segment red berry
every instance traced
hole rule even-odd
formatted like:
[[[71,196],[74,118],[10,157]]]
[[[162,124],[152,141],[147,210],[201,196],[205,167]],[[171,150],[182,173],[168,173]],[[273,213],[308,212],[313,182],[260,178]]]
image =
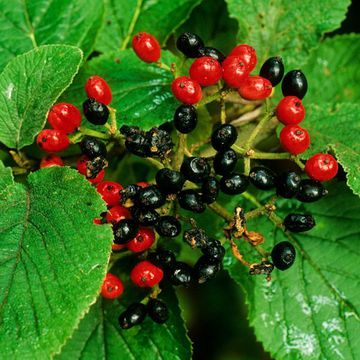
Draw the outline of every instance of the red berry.
[[[43,129],[37,137],[37,143],[39,147],[43,150],[47,152],[58,152],[63,151],[67,149],[70,143],[68,136],[63,132],[59,130],[51,129]]]
[[[223,78],[226,84],[231,87],[235,88],[239,88],[243,82],[247,77],[249,75],[249,71],[243,60],[241,58],[234,56],[228,56],[222,64],[223,72]]]
[[[141,188],[145,188],[149,186],[150,184],[147,182],[138,182],[135,184],[141,187]]]
[[[122,294],[124,290],[124,286],[121,280],[116,276],[110,273],[107,273],[101,288],[101,295],[106,298],[110,299],[114,299],[118,297]]]
[[[122,250],[126,248],[126,244],[117,244],[113,243],[112,246],[112,251],[118,251]]]
[[[248,76],[238,90],[241,97],[247,100],[261,100],[266,98],[270,96],[272,91],[272,85],[270,81],[260,76]]]
[[[43,168],[57,166],[64,166],[63,160],[59,157],[55,155],[49,155],[43,158],[42,159],[40,163],[40,168]]]
[[[93,220],[93,224],[100,225],[102,225],[102,219],[100,218],[96,218],[94,219]]]
[[[172,91],[175,97],[180,101],[185,104],[190,105],[197,103],[201,100],[202,96],[202,90],[198,82],[186,76],[182,76],[175,79],[172,84]]]
[[[296,155],[302,153],[308,149],[310,144],[310,137],[308,131],[296,125],[288,125],[283,128],[280,133],[280,141],[284,149],[290,153]]]
[[[276,114],[279,121],[285,125],[296,125],[300,123],[304,119],[305,115],[305,109],[303,105],[301,100],[295,96],[285,96],[279,103],[276,109]]]
[[[140,228],[135,238],[130,241],[126,244],[128,249],[133,252],[137,253],[138,252],[142,252],[150,248],[153,244],[155,240],[155,234],[153,230],[149,228],[141,227]]]
[[[135,266],[132,270],[130,274],[131,279],[134,284],[140,287],[153,287],[161,281],[163,277],[163,271],[159,268],[148,261],[142,261]]]
[[[112,100],[112,92],[110,87],[106,81],[101,77],[96,75],[94,75],[89,78],[86,83],[85,88],[88,97],[93,99],[106,105],[110,104]]]
[[[222,68],[220,63],[216,60],[210,57],[205,56],[195,60],[192,64],[190,68],[189,73],[191,78],[196,81],[202,86],[208,86],[215,85],[222,77]]]
[[[237,46],[230,52],[229,56],[234,56],[239,57],[246,66],[249,72],[250,73],[255,67],[257,63],[257,57],[256,52],[254,48],[246,44],[242,44]]]
[[[328,181],[334,178],[338,171],[338,164],[336,160],[332,155],[319,153],[314,155],[307,160],[305,166],[305,170],[309,177],[315,180],[322,181]]]
[[[121,185],[115,182],[109,181],[104,181],[96,185],[97,190],[109,207],[110,206],[114,206],[118,204],[119,204],[120,199],[120,195],[119,193],[123,188]]]
[[[67,103],[58,103],[53,106],[50,110],[48,116],[48,121],[52,128],[57,129],[55,130],[60,130],[66,133],[71,133],[75,131],[81,124],[81,113],[79,109],[75,106],[71,104]]]
[[[85,156],[81,156],[83,157],[80,157],[77,163],[77,170],[83,175],[87,178],[87,180],[93,184],[96,184],[100,182],[104,179],[105,174],[105,170],[104,169],[99,172],[96,176],[95,178],[88,178],[87,175],[88,172],[87,165],[89,158]]]
[[[131,215],[128,209],[123,206],[119,205],[118,205],[111,207],[107,213],[106,212],[105,218],[108,223],[116,223],[123,219],[130,219],[131,217]]]
[[[135,52],[140,59],[145,62],[149,63],[156,62],[160,59],[161,51],[160,45],[156,38],[149,34],[145,32],[140,32],[133,37],[132,41],[132,45]]]

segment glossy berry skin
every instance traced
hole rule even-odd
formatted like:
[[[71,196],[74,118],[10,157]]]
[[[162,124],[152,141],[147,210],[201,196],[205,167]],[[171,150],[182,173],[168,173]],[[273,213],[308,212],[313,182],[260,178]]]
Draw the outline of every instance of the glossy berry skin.
[[[59,157],[55,155],[49,155],[41,159],[40,166],[40,168],[43,168],[57,166],[64,166],[64,164],[63,160]]]
[[[103,169],[96,174],[96,175],[92,177],[88,177],[87,175],[88,175],[87,165],[90,160],[88,157],[84,156],[81,156],[77,162],[77,169],[79,172],[80,173],[85,176],[88,181],[93,184],[96,184],[100,182],[104,179],[105,174],[105,170]]]
[[[171,216],[161,216],[155,228],[157,232],[160,236],[169,237],[171,238],[179,235],[181,231],[181,223],[175,217]]]
[[[287,230],[293,232],[303,232],[311,230],[315,225],[315,221],[312,215],[307,214],[303,214],[291,213],[286,216],[283,223],[286,229]]]
[[[262,190],[269,190],[275,187],[276,178],[276,174],[270,169],[266,167],[262,166],[257,166],[259,167],[253,167],[250,172],[249,175],[250,182],[256,187]]]
[[[288,152],[294,155],[300,154],[304,152],[309,148],[310,144],[310,136],[308,132],[304,129],[296,125],[287,125],[281,130],[280,135],[280,141],[283,148]]]
[[[98,192],[102,197],[105,202],[106,202],[108,206],[114,206],[119,204],[120,200],[120,196],[119,192],[124,188],[121,185],[115,182],[109,181],[103,181],[96,185],[96,188]]]
[[[230,195],[234,195],[243,193],[247,188],[249,184],[248,176],[247,178],[244,174],[235,173],[231,173],[231,174],[223,176],[221,180],[220,181],[220,188],[223,193]]]
[[[160,216],[156,211],[152,209],[148,209],[140,208],[134,206],[130,208],[130,210],[133,216],[139,223],[140,224],[144,226],[151,226],[156,225],[159,220]]]
[[[254,69],[257,63],[257,57],[256,52],[254,48],[246,44],[242,44],[237,46],[230,52],[229,56],[236,56],[240,58],[243,61],[247,68],[249,73]]]
[[[309,203],[311,203],[320,200],[320,199],[328,194],[328,192],[320,182],[310,179],[303,179],[305,180],[301,180],[298,192],[297,191],[296,199],[302,202]]]
[[[137,235],[139,228],[139,227],[136,221],[132,219],[123,219],[118,222],[114,224],[113,225],[114,239],[114,243],[117,244],[125,244],[127,243]]]
[[[225,150],[231,147],[235,142],[237,138],[237,131],[235,127],[233,125],[229,124],[223,124],[216,128],[213,132],[211,138],[211,143],[213,148],[218,151]]]
[[[70,143],[69,139],[65,132],[59,130],[51,129],[44,129],[38,134],[37,139],[37,145],[44,151],[51,153],[64,151],[69,147]]]
[[[101,294],[104,298],[113,299],[117,298],[117,297],[121,296],[124,290],[124,286],[121,280],[116,276],[110,273],[107,273],[102,285],[101,290]]]
[[[234,56],[229,56],[224,60],[222,64],[223,72],[223,79],[228,86],[234,88],[239,88],[250,73],[247,66],[241,58]]]
[[[106,124],[107,121],[109,116],[109,110],[106,105],[91,98],[88,98],[83,104],[83,112],[87,120],[91,123],[95,125],[102,125]]]
[[[320,181],[328,181],[332,179],[337,175],[338,169],[338,164],[336,160],[332,155],[319,153],[314,155],[307,160],[305,166],[305,170],[309,177],[315,180]]]
[[[282,197],[285,198],[292,198],[297,195],[300,189],[301,179],[299,175],[295,172],[291,171],[283,173],[277,178],[276,183],[276,187],[277,195]]]
[[[303,99],[307,91],[308,87],[307,79],[301,70],[292,70],[286,74],[282,82],[282,92],[284,96],[295,96],[299,98],[299,99]]]
[[[266,60],[262,66],[260,70],[260,76],[267,79],[271,82],[272,86],[274,87],[280,83],[284,75],[284,65],[281,57],[275,56],[277,57],[272,57]]]
[[[96,75],[90,77],[87,81],[85,85],[85,90],[87,94],[88,98],[92,98],[101,103],[108,105],[111,103],[112,99],[112,92],[110,87],[106,81],[101,77]]]
[[[157,323],[162,324],[166,322],[169,316],[168,308],[164,302],[157,299],[150,299],[147,305],[147,311],[149,316],[153,321]]]
[[[121,220],[126,219],[130,219],[131,217],[131,215],[128,209],[125,207],[121,205],[118,205],[111,207],[107,213],[106,212],[105,218],[107,222],[107,223],[111,223],[113,224],[117,223]]]
[[[186,179],[195,183],[203,182],[205,180],[209,177],[211,169],[209,164],[206,158],[200,157],[188,157],[190,158],[185,158],[181,166],[180,170]]]
[[[209,262],[221,262],[223,259],[225,255],[225,249],[218,240],[214,240],[210,242],[209,242],[207,246],[202,247],[201,251],[207,258]]]
[[[224,54],[219,51],[218,49],[211,47],[204,47],[199,50],[201,56],[205,56],[213,58],[213,59],[219,61],[217,62],[222,63],[225,59],[226,58]]]
[[[207,204],[210,204],[216,201],[217,198],[219,193],[219,184],[218,180],[214,177],[210,177],[204,181],[201,188],[202,196],[203,201]]]
[[[81,113],[79,109],[75,106],[71,104],[67,103],[58,103],[53,106],[50,110],[48,116],[48,121],[53,129],[62,131],[68,134],[73,132],[80,126],[81,122]]]
[[[217,152],[214,158],[213,165],[216,174],[221,175],[225,175],[230,173],[234,171],[237,163],[238,157],[235,151],[231,149],[221,151]]]
[[[145,305],[141,303],[133,303],[122,313],[120,315],[118,320],[119,324],[122,329],[128,329],[140,324],[144,321],[145,318],[147,313],[147,309]]]
[[[192,106],[190,105],[181,105],[176,109],[173,120],[175,128],[181,133],[182,133],[186,134],[191,132],[195,129],[198,122],[197,110]]]
[[[149,63],[156,62],[160,59],[161,53],[161,48],[159,43],[155,37],[145,32],[140,32],[133,37],[132,41],[132,45],[133,49],[138,57],[143,61]]]
[[[221,263],[217,262],[209,261],[209,259],[205,256],[201,256],[195,264],[194,267],[193,272],[194,270],[194,276],[197,282],[200,284],[204,283],[215,278],[221,268]]]
[[[182,76],[175,79],[172,83],[172,91],[174,96],[181,102],[188,105],[192,105],[198,103],[202,98],[202,90],[200,84],[196,81],[186,76]]]
[[[201,213],[205,211],[206,207],[204,203],[200,194],[194,190],[190,189],[189,190],[185,190],[180,192],[178,196],[178,201],[181,208],[197,213]]]
[[[205,56],[197,59],[193,62],[190,68],[189,72],[191,79],[195,80],[202,86],[208,86],[215,85],[222,77],[222,68],[219,62],[210,57]]]
[[[159,250],[159,249],[155,252],[150,252],[147,258],[150,262],[159,267],[166,270],[167,269],[171,267],[176,261],[175,255],[172,251],[166,250]]]
[[[141,206],[146,207],[144,208],[154,209],[158,208],[164,205],[166,201],[165,197],[160,190],[156,185],[151,185],[147,187],[140,189],[138,193],[137,199],[137,203]]]
[[[183,262],[177,261],[171,267],[168,271],[167,274],[172,285],[178,286],[182,285],[185,286],[189,286],[192,283],[193,279],[193,269],[187,264]]]
[[[91,159],[95,158],[99,156],[106,157],[107,155],[107,151],[105,143],[101,141],[96,138],[90,137],[85,137],[80,143],[80,147],[83,155],[84,155]]]
[[[178,50],[183,53],[186,57],[191,58],[195,58],[201,56],[201,52],[200,51],[204,46],[204,44],[201,38],[197,35],[189,32],[185,32],[178,37],[176,44]]]
[[[134,284],[140,287],[152,287],[160,283],[163,278],[163,271],[158,267],[154,265],[148,261],[141,261],[133,268],[130,274],[131,279]]]
[[[262,100],[270,96],[272,91],[272,86],[270,81],[260,76],[248,76],[243,82],[238,90],[241,97],[247,100]]]
[[[153,244],[155,240],[155,234],[153,230],[149,228],[141,227],[140,227],[138,232],[136,236],[126,244],[127,248],[131,251],[135,253],[143,252],[144,251],[150,248]]]
[[[279,103],[276,109],[276,115],[278,120],[285,125],[296,125],[300,123],[305,117],[305,109],[302,103],[301,99],[295,96],[285,96]]]
[[[156,182],[158,186],[162,193],[167,194],[174,194],[180,191],[181,191],[185,181],[185,178],[183,174],[175,170],[170,169],[166,168],[163,168],[158,171],[156,175]]]
[[[283,271],[286,270],[292,266],[295,260],[296,254],[296,253],[295,249],[293,245],[287,241],[282,241],[284,242],[277,243],[272,250],[271,255],[272,261],[274,266],[278,269]]]

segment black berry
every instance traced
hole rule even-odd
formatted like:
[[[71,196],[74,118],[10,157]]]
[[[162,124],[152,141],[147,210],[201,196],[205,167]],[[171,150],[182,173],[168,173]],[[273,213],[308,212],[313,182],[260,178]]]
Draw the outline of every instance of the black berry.
[[[157,156],[161,158],[165,158],[173,148],[174,144],[172,141],[171,135],[166,131],[158,128],[153,128],[147,132],[146,131],[146,136],[148,140],[149,146],[149,150],[150,156]]]
[[[124,125],[120,128],[120,132],[126,136],[125,145],[128,151],[136,155],[141,157],[145,157],[150,156],[149,151],[150,145],[145,133],[137,127]]]
[[[209,261],[209,259],[205,256],[201,256],[198,260],[194,266],[194,276],[197,282],[201,284],[206,282],[209,280],[214,279],[221,268],[221,263],[217,262]]]
[[[159,249],[155,252],[150,252],[147,259],[152,263],[157,266],[161,268],[166,269],[172,266],[176,261],[175,255],[172,251],[166,250],[159,250]]]
[[[114,243],[119,244],[124,244],[133,239],[136,235],[139,229],[138,225],[136,221],[132,219],[123,219],[113,225],[114,239]]]
[[[321,199],[323,197],[327,195],[328,193],[327,189],[319,182],[314,180],[309,179],[305,179],[300,182],[299,189],[298,193],[297,193],[296,197],[299,201],[309,203],[314,202]]]
[[[212,58],[220,62],[221,63],[225,60],[226,56],[217,49],[212,47],[204,47],[199,50],[201,56],[207,56]]]
[[[201,192],[202,190],[202,197],[203,201],[207,204],[210,204],[216,201],[219,191],[219,183],[215,177],[210,177],[203,182]]]
[[[226,175],[234,171],[237,163],[238,157],[235,151],[231,149],[227,149],[227,150],[217,152],[214,158],[213,165],[216,174],[221,175]]]
[[[157,232],[160,236],[169,237],[175,237],[179,235],[181,231],[181,224],[175,217],[171,216],[161,216],[155,228]]]
[[[167,320],[169,315],[167,306],[164,302],[157,299],[150,299],[147,305],[147,311],[150,318],[155,322],[161,324],[165,323]]]
[[[196,127],[198,120],[197,114],[197,110],[191,105],[180,105],[176,110],[174,116],[174,120],[173,118],[175,128],[181,133],[187,134],[194,130]]]
[[[158,171],[156,175],[156,182],[161,191],[165,194],[172,194],[181,191],[185,181],[183,174],[177,171],[166,168],[163,168]]]
[[[225,150],[231,147],[235,142],[237,138],[237,131],[235,127],[233,125],[229,124],[224,124],[216,128],[212,134],[211,141],[213,148],[218,151]]]
[[[151,209],[147,209],[143,208],[141,209],[135,206],[134,206],[130,208],[130,210],[132,215],[141,225],[146,226],[151,226],[156,225],[160,217],[160,216],[155,210]]]
[[[284,96],[295,96],[301,99],[304,97],[307,91],[308,87],[307,80],[305,76],[302,72],[301,70],[292,70],[286,74],[282,82],[282,92]]]
[[[89,122],[95,125],[103,125],[107,122],[109,115],[109,110],[105,104],[98,102],[92,98],[88,98],[83,104],[83,111],[86,118]]]
[[[155,185],[151,185],[147,187],[140,189],[138,193],[137,200],[139,206],[142,206],[146,208],[150,208],[153,209],[158,208],[165,204],[166,200],[165,196],[162,193],[159,188]]]
[[[204,44],[201,38],[197,35],[189,32],[185,32],[179,36],[176,43],[177,49],[181,52],[187,57],[191,58],[195,58],[201,56],[200,51],[200,49],[204,47]]]
[[[176,286],[181,285],[187,286],[190,285],[193,280],[193,269],[187,264],[183,262],[177,261],[171,267],[168,272],[169,279],[172,284]]]
[[[196,183],[202,182],[208,178],[210,174],[211,169],[209,164],[206,158],[198,157],[189,157],[184,160],[181,166],[181,172],[185,177],[186,179]]]
[[[295,261],[296,253],[294,246],[290,243],[286,241],[284,241],[275,245],[273,249],[272,248],[271,256],[273,264],[277,269],[281,270],[285,270],[291,267]]]
[[[141,187],[135,184],[133,184],[127,186],[120,191],[120,200],[121,204],[125,204],[128,199],[134,200],[138,195],[141,189]]]
[[[220,181],[220,188],[223,193],[230,195],[240,194],[247,190],[249,183],[248,177],[242,174],[236,173],[231,173],[231,174],[223,176],[221,180]]]
[[[89,159],[93,159],[100,156],[105,158],[107,154],[107,151],[105,143],[95,138],[90,137],[86,137],[80,142],[80,146],[82,154],[88,157]]]
[[[185,190],[180,192],[178,196],[178,200],[179,204],[183,209],[191,211],[197,213],[201,213],[205,211],[206,207],[204,203],[203,202],[201,195],[197,192],[195,190],[189,189],[190,190]]]
[[[301,180],[300,176],[295,172],[290,171],[288,172],[283,173],[277,178],[276,185],[277,195],[278,195],[284,198],[291,198],[295,196],[298,192],[300,188]]]
[[[197,227],[187,230],[183,233],[183,237],[184,241],[188,243],[192,248],[199,247],[199,248],[203,248],[208,246],[209,239],[205,231],[198,227]]]
[[[119,324],[122,329],[128,329],[143,322],[146,316],[147,312],[146,306],[144,304],[140,303],[133,303],[120,315],[118,320]]]
[[[286,229],[292,232],[304,232],[312,229],[315,225],[315,221],[312,215],[308,214],[301,214],[291,213],[286,216],[284,220],[284,225]]]
[[[206,257],[208,258],[209,262],[221,262],[223,259],[225,255],[225,249],[218,240],[212,240],[204,247],[201,250]]]
[[[276,174],[270,169],[266,167],[262,166],[258,166],[260,167],[255,167],[251,169],[249,176],[250,182],[256,187],[262,190],[267,190],[271,189],[275,187]]]
[[[262,66],[260,72],[260,76],[269,80],[271,83],[273,87],[279,84],[281,81],[284,75],[284,65],[282,61],[282,58],[277,56],[278,57],[272,57],[266,60]]]

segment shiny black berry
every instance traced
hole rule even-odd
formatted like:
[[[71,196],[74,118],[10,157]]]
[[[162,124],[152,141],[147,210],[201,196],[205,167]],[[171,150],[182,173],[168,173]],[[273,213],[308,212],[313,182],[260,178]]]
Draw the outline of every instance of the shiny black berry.
[[[194,270],[194,276],[197,282],[201,284],[213,279],[214,279],[221,268],[221,264],[222,263],[218,262],[209,261],[208,257],[204,256],[201,256],[195,264],[194,267],[193,272]]]
[[[141,209],[135,206],[134,206],[130,208],[130,210],[132,215],[139,223],[140,224],[144,226],[152,226],[156,225],[160,217],[159,213],[155,212],[157,211],[152,209],[141,208]]]
[[[214,158],[213,165],[216,174],[221,175],[226,175],[234,171],[237,163],[238,157],[235,151],[231,149],[227,149],[227,150],[217,152]]]
[[[145,305],[141,303],[133,303],[120,315],[118,320],[119,324],[122,329],[128,329],[143,322],[145,318],[147,313],[147,309]]]
[[[184,159],[180,170],[187,180],[197,183],[202,182],[208,178],[210,174],[211,169],[207,159],[202,157],[191,157]]]
[[[281,57],[275,56],[277,57],[272,57],[266,60],[262,66],[260,72],[260,76],[269,80],[271,83],[273,87],[279,84],[281,81],[284,75],[284,65]]]
[[[197,35],[189,32],[185,32],[179,36],[176,43],[177,49],[181,52],[187,57],[191,58],[195,58],[201,56],[200,51],[200,49],[204,47],[204,44],[201,38]]]
[[[181,231],[181,223],[175,217],[171,216],[161,216],[155,228],[157,232],[160,236],[169,237],[175,237],[179,235]]]
[[[200,54],[200,56],[205,56],[210,57],[216,60],[221,63],[225,60],[226,56],[217,49],[212,47],[204,47],[199,50]]]
[[[135,220],[131,219],[123,219],[113,225],[114,239],[114,243],[119,244],[124,244],[133,239],[136,235],[139,229],[138,224]]]
[[[210,177],[203,182],[201,191],[202,193],[202,198],[205,203],[208,204],[215,202],[219,193],[219,184],[218,180],[214,177]]]
[[[299,190],[296,196],[297,200],[308,203],[314,202],[319,200],[323,197],[327,195],[328,193],[327,189],[319,182],[311,179],[305,179],[300,181]]]
[[[272,170],[266,167],[262,166],[257,166],[259,167],[253,167],[250,172],[249,177],[251,183],[256,187],[262,190],[267,190],[271,189],[275,187],[276,175]]]
[[[286,216],[283,223],[286,229],[287,230],[293,232],[304,232],[312,229],[315,225],[315,221],[312,215],[308,214],[303,214],[291,213]]]
[[[163,301],[156,299],[150,299],[147,305],[147,312],[149,316],[153,321],[157,323],[162,324],[166,322],[169,316],[169,314],[168,309],[166,305]]]
[[[165,194],[171,194],[178,193],[182,188],[184,184],[185,180],[185,178],[183,174],[177,171],[171,169],[165,168],[163,168],[158,171],[156,175],[156,182],[160,190]]]
[[[142,157],[146,157],[150,156],[149,149],[150,145],[149,141],[146,136],[146,133],[139,128],[134,126],[123,125],[120,129],[120,132],[126,137],[125,141],[125,145],[128,151],[138,156]]]
[[[160,190],[156,185],[151,185],[144,188],[140,189],[138,193],[137,200],[138,205],[146,208],[155,209],[160,207],[164,205],[166,201],[165,197]]]
[[[178,196],[178,201],[181,208],[197,213],[201,213],[205,211],[206,207],[202,199],[202,196],[197,192],[195,190],[189,189],[190,190],[185,190],[180,192]]]
[[[197,112],[197,110],[191,105],[181,105],[176,109],[173,120],[175,128],[181,133],[185,134],[189,133],[195,129],[198,121]]]
[[[186,242],[193,248],[197,247],[200,248],[206,247],[208,245],[209,239],[205,231],[202,229],[198,227],[194,227],[194,228],[184,231],[183,236],[184,241]]]
[[[308,87],[307,79],[301,70],[292,70],[286,74],[282,82],[282,92],[284,96],[295,96],[301,99],[304,97],[307,91]]]
[[[248,177],[242,174],[236,173],[231,173],[231,174],[223,176],[221,180],[220,181],[220,188],[223,193],[230,195],[240,194],[247,190],[249,183]]]
[[[301,180],[300,176],[295,172],[291,171],[283,173],[277,178],[276,183],[276,187],[277,195],[278,195],[284,198],[291,198],[297,195],[298,192],[300,188]]]
[[[106,144],[101,141],[95,138],[91,137],[86,137],[80,142],[80,146],[82,154],[88,157],[89,159],[93,159],[100,156],[102,157],[106,157],[107,153]]]
[[[178,286],[180,285],[189,286],[193,280],[193,269],[187,264],[183,262],[177,261],[171,266],[167,273],[170,281],[173,285]]]
[[[213,148],[218,151],[225,150],[231,147],[235,142],[237,138],[237,131],[235,127],[233,125],[229,124],[224,124],[216,128],[212,134],[211,141]]]
[[[225,249],[218,240],[213,240],[209,242],[208,242],[207,246],[204,246],[201,250],[203,254],[207,257],[210,262],[221,262],[223,259],[225,255]]]
[[[271,256],[273,264],[277,269],[281,270],[285,270],[291,267],[295,261],[296,253],[294,246],[290,243],[286,241],[284,241],[275,245],[273,249],[272,248]]]
[[[95,99],[89,98],[83,104],[83,111],[86,118],[89,122],[95,125],[103,125],[107,122],[109,115],[109,110],[105,104],[96,101]]]
[[[163,250],[159,249],[155,252],[150,252],[147,258],[150,262],[159,267],[163,269],[166,269],[172,266],[176,261],[175,255],[172,251],[168,250]]]

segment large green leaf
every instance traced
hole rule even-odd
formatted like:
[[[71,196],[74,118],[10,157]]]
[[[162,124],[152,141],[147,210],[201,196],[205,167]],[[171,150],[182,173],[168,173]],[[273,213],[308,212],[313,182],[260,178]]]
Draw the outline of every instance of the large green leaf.
[[[0,345],[3,358],[22,359],[44,359],[57,352],[71,334],[89,307],[95,300],[105,273],[111,247],[112,235],[111,227],[94,225],[92,220],[107,209],[99,195],[86,179],[75,171],[68,168],[53,167],[38,171],[30,175],[26,185],[15,183],[1,172],[0,184],[7,184],[1,193],[0,202],[1,213],[0,218],[0,289]]]
[[[225,267],[238,284],[242,286],[247,294],[250,324],[254,327],[257,338],[263,343],[265,348],[275,359],[339,359],[354,360],[360,358],[360,344],[358,336],[360,321],[359,313],[360,309],[359,277],[358,266],[360,260],[358,247],[360,212],[360,201],[340,183],[328,188],[330,193],[328,197],[316,203],[306,205],[284,200],[278,203],[279,215],[283,217],[290,212],[309,212],[314,215],[317,225],[311,231],[301,234],[286,234],[266,218],[248,221],[249,229],[260,232],[266,237],[265,246],[266,250],[271,250],[275,243],[286,240],[291,241],[297,248],[297,257],[294,266],[285,272],[274,270],[271,282],[266,281],[264,277],[251,277],[245,267],[229,254],[225,260]],[[245,255],[250,259],[249,246],[240,241],[240,247]]]
[[[90,54],[99,28],[101,24],[103,16],[103,1],[97,0],[79,0],[75,1],[67,0],[31,0],[27,1],[19,0],[8,1],[4,0],[0,0],[0,31],[2,35],[0,41],[0,69],[3,69],[7,62],[17,55],[22,54],[40,45],[51,44],[66,44],[80,47],[84,52],[86,56]]]
[[[350,4],[350,0],[338,0],[320,1],[304,0],[300,1],[286,0],[262,1],[264,0],[226,0],[228,4],[230,16],[234,17],[239,23],[239,28],[238,41],[241,43],[247,43],[255,47],[258,53],[260,63],[268,57],[278,55],[282,56],[288,70],[292,67],[297,67],[303,65],[306,60],[310,50],[317,45],[324,33],[332,31],[339,27],[345,16],[347,8]]]
[[[8,147],[19,149],[32,143],[36,134],[43,128],[48,110],[64,90],[72,81],[79,68],[82,58],[81,50],[75,47],[64,45],[49,45],[40,47],[16,58],[11,61],[0,75],[0,106],[2,110],[0,114],[0,141]]]

